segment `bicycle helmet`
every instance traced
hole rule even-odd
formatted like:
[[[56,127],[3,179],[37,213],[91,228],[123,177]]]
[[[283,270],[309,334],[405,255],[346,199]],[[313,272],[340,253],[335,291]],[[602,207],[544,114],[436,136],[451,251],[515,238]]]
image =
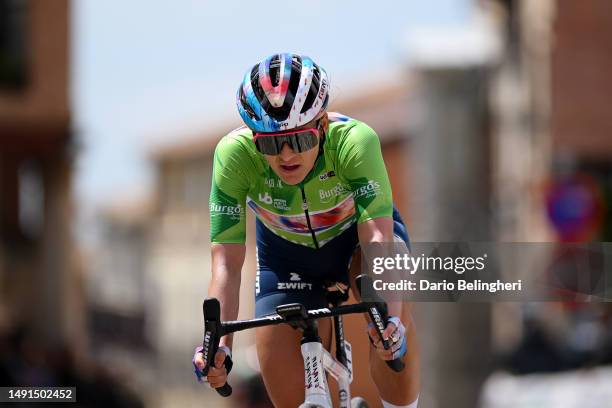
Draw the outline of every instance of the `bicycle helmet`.
[[[255,132],[272,132],[292,129],[303,125],[313,120],[327,107],[329,83],[327,73],[309,57],[288,53],[273,55],[256,64],[246,73],[237,93],[237,105],[239,113],[246,125]]]

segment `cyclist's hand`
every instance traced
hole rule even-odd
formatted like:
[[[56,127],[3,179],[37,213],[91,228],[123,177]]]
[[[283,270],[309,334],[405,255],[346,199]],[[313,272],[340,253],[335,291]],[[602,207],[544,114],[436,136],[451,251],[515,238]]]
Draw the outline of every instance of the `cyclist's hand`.
[[[383,333],[383,338],[387,339],[390,346],[388,350],[385,350],[376,330],[372,322],[368,324],[368,333],[370,340],[378,355],[384,360],[394,360],[404,356],[407,350],[405,333],[406,329],[398,317],[389,317],[387,325]]]
[[[224,385],[227,381],[228,370],[225,365],[226,357],[228,357],[231,362],[231,353],[228,347],[224,346],[220,346],[215,356],[214,363],[214,367],[210,367],[206,379],[212,388],[218,388]],[[199,382],[204,382],[202,371],[206,366],[206,363],[203,358],[203,349],[201,345],[195,349],[194,357],[192,362],[196,370],[196,375]]]

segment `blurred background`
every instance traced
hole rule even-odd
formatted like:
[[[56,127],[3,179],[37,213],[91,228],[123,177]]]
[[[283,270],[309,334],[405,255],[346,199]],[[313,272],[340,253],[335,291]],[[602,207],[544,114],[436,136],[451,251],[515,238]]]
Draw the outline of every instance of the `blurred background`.
[[[319,0],[244,4],[181,0],[171,2],[67,0],[0,0],[0,386],[55,385],[76,386],[80,407],[269,406],[258,372],[252,333],[241,333],[235,340],[234,396],[224,400],[195,382],[191,366],[192,349],[202,338],[201,304],[209,281],[208,203],[213,149],[220,137],[240,124],[234,105],[235,92],[244,72],[261,58],[281,50],[309,55],[329,72],[332,82],[331,109],[362,120],[379,132],[396,202],[415,241],[596,242],[611,241],[612,153],[612,3],[608,0],[454,0],[367,2]],[[420,303],[414,306],[422,357],[423,382],[420,407],[612,407],[612,309],[608,303],[550,302],[546,303]],[[241,295],[241,318],[253,317],[254,243],[251,219]],[[353,392],[380,406],[364,362],[356,358]],[[345,322],[354,357],[365,353],[368,345],[360,317]]]

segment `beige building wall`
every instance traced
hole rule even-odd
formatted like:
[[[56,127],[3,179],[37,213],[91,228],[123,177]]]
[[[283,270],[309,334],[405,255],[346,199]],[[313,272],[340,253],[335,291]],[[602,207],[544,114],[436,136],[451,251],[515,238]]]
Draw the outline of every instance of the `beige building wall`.
[[[189,348],[201,341],[203,326],[193,322],[202,322],[202,302],[206,296],[211,275],[208,208],[212,167],[212,153],[209,149],[197,150],[190,148],[183,151],[170,150],[158,156],[158,203],[153,220],[149,269],[149,276],[157,292],[155,309],[158,313],[151,327],[155,334],[158,350],[170,352],[179,349]],[[254,250],[254,230],[250,227],[247,232],[247,256],[242,276],[240,318],[253,317],[255,267]],[[253,332],[236,335],[236,350],[245,350],[241,343],[251,344]],[[175,333],[182,333],[179,338]]]

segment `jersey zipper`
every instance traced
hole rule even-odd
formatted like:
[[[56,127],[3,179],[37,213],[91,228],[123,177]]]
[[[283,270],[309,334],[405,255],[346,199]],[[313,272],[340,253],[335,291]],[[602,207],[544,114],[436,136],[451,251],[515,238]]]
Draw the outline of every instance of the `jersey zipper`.
[[[301,193],[302,197],[302,207],[304,211],[306,218],[307,224],[313,240],[314,245],[316,249],[319,249],[319,247],[315,232],[312,228],[308,209],[308,204],[303,186],[300,186]]]

